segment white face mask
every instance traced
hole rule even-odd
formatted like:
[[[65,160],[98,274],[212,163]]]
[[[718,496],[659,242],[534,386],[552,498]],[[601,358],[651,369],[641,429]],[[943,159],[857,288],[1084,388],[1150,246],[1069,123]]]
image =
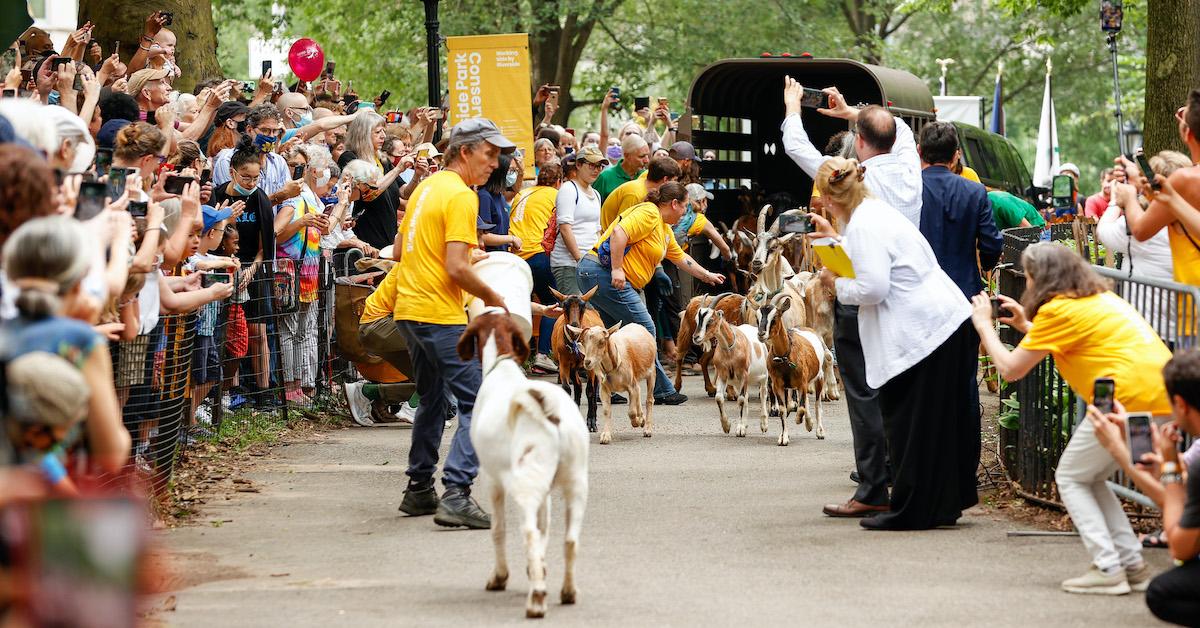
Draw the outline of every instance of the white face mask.
[[[320,174],[316,180],[317,186],[322,187],[326,186],[329,182],[331,178],[331,174],[329,169],[323,169]]]

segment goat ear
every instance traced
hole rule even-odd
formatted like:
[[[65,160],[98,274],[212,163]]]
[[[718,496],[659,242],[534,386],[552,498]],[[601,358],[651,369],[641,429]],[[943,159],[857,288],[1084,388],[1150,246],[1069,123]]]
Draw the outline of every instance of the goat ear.
[[[467,327],[457,344],[457,352],[460,358],[466,361],[470,361],[475,359],[477,344],[477,327],[473,324]]]
[[[753,242],[752,238],[748,236],[743,232],[739,231],[737,235],[741,242],[746,246],[752,246]]]
[[[557,301],[561,302],[565,301],[567,297],[562,293],[552,288],[549,289]]]
[[[582,295],[581,296],[582,300],[586,302],[590,301],[590,299],[594,297],[598,290],[599,284]]]
[[[780,313],[785,312],[790,309],[792,304],[790,296],[785,296],[779,300],[779,304],[777,305],[777,309]]]
[[[717,310],[716,315],[717,313],[717,319],[723,321],[725,320],[725,315],[723,310]]]
[[[528,359],[530,352],[529,342],[525,341],[523,334],[514,327],[511,333],[511,339],[514,356],[518,364],[522,364]]]
[[[616,333],[621,327],[622,323],[618,322],[611,327],[606,330],[609,335]]]

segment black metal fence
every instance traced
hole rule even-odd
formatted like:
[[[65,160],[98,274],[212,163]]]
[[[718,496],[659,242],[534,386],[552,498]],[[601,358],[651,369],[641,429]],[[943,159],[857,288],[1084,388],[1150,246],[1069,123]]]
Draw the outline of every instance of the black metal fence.
[[[1009,478],[1024,497],[1049,504],[1060,505],[1054,475],[1058,461],[1076,423],[1083,417],[1084,403],[1057,373],[1052,357],[1047,357],[1022,379],[1001,389],[1002,412],[1016,410],[1016,430],[1002,428],[1001,441]],[[1102,266],[1093,266],[1094,271],[1113,282],[1113,291],[1124,298],[1140,312],[1171,349],[1197,347],[1197,317],[1200,313],[1200,287],[1129,276],[1128,272]],[[1037,228],[1005,230],[1001,268],[998,277],[998,292],[1018,300],[1026,283],[1019,255],[1029,245],[1042,239],[1044,230]],[[1051,226],[1050,240],[1069,246],[1079,243],[1080,227],[1064,223]],[[1004,343],[1016,347],[1023,334],[1003,325],[999,334]],[[1097,256],[1090,261],[1102,261],[1107,254],[1093,244],[1079,251]],[[1137,497],[1123,477],[1117,476],[1114,480],[1130,489],[1125,495]]]

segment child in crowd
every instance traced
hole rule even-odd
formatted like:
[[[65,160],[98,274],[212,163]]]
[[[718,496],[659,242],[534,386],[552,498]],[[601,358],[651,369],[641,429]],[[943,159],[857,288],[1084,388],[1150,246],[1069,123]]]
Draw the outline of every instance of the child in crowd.
[[[250,299],[246,285],[239,275],[235,275],[238,279],[238,285],[228,306],[225,336],[225,382],[224,387],[227,392],[227,398],[222,401],[227,409],[235,410],[246,404],[248,400],[237,391],[240,361],[247,356],[248,346],[248,329],[244,305]],[[218,251],[221,255],[236,260],[239,244],[239,231],[233,228],[225,228]]]
[[[221,302],[213,301],[200,307],[196,321],[192,357],[191,416],[203,426],[211,425],[211,410],[201,404],[213,387],[221,378],[220,352],[215,335]],[[222,257],[209,253],[220,246],[233,213],[229,207],[215,208],[207,205],[202,207],[202,225],[197,225],[189,244],[190,255],[187,261],[187,268],[192,272],[207,272],[201,284],[229,283],[238,270],[238,263],[230,258]],[[203,435],[203,427],[198,431]]]

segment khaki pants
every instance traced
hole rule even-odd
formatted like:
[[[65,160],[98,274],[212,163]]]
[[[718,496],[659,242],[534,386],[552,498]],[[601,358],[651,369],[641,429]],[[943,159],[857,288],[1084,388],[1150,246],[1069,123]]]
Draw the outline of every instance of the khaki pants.
[[[372,322],[360,325],[358,333],[359,342],[366,351],[385,360],[408,378],[412,379],[414,374],[410,357],[406,342],[398,330],[394,320],[389,315]]]

